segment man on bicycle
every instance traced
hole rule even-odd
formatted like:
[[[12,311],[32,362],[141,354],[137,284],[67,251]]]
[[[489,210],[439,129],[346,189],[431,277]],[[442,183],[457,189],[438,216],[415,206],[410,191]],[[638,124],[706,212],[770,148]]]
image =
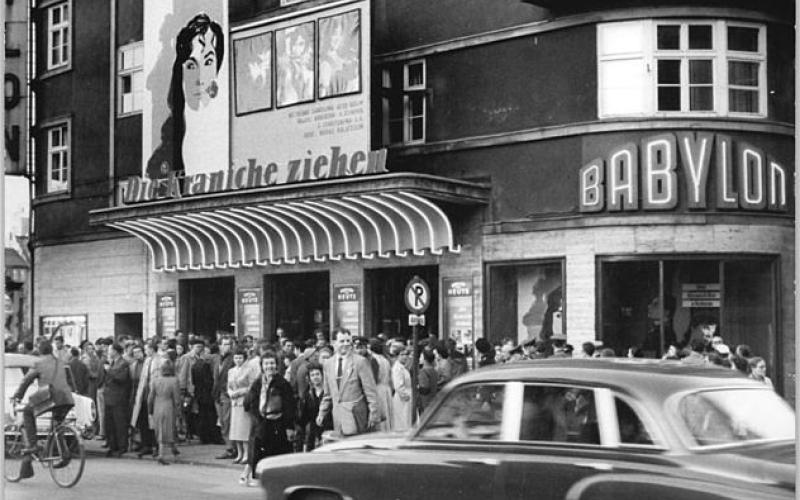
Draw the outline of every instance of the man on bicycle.
[[[39,345],[40,358],[36,362],[34,366],[25,376],[13,397],[15,403],[21,401],[27,389],[34,380],[38,380],[39,387],[50,386],[53,400],[55,406],[50,409],[54,422],[62,421],[74,404],[70,387],[68,383],[64,362],[54,356],[51,342],[47,340],[42,340]],[[37,451],[37,440],[35,408],[29,403],[22,410],[24,427],[27,440],[26,447],[22,451],[26,456],[22,464],[22,478],[28,478],[33,476],[32,459],[31,454]]]

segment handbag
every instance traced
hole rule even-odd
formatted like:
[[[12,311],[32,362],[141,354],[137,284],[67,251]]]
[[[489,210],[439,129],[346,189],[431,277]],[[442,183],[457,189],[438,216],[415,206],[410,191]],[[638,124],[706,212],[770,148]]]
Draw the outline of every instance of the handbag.
[[[28,403],[32,408],[35,416],[37,416],[50,410],[56,406],[51,384],[41,384],[37,390],[37,391],[29,396]],[[56,358],[56,364],[55,371],[53,377],[58,373],[60,359]]]
[[[38,390],[29,396],[28,403],[33,408],[34,414],[37,416],[52,409],[56,406],[51,387],[48,383],[47,385],[40,386]]]

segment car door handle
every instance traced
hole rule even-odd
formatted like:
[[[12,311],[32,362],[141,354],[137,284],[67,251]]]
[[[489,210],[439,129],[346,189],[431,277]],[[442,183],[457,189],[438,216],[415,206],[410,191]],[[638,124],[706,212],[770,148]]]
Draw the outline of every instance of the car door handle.
[[[469,463],[473,463],[491,466],[497,466],[500,464],[500,460],[493,458],[474,458],[470,459],[466,459],[465,462]]]
[[[603,462],[576,462],[574,465],[578,467],[588,468],[601,471],[611,471],[615,468],[611,464]]]

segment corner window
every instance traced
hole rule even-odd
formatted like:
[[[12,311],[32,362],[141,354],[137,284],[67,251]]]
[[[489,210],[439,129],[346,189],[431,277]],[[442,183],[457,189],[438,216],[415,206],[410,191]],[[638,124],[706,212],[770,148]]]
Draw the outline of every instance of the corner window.
[[[488,267],[489,289],[487,294],[489,302],[488,340],[494,344],[505,344],[509,339],[514,344],[522,344],[535,339],[545,340],[566,335],[566,315],[563,284],[563,261],[550,262],[528,262],[508,264],[493,264]]]
[[[764,26],[740,24],[729,21],[663,21],[649,20],[598,24],[599,114],[600,118],[630,115],[733,115],[759,117],[766,117],[766,32]]]
[[[52,70],[67,66],[70,61],[70,6],[69,2],[65,2],[48,7],[46,11],[47,27],[47,71]]]
[[[45,129],[47,152],[47,177],[45,189],[46,194],[65,192],[69,190],[70,167],[70,132],[68,123],[62,123]]]
[[[768,366],[775,366],[777,333],[776,260],[770,257],[726,255],[722,256],[689,256],[666,258],[605,257],[598,259],[600,314],[599,332],[604,346],[614,349],[617,355],[638,354],[647,357],[675,356],[675,349],[700,340],[709,347],[714,335],[721,336],[723,342],[732,349],[739,344],[749,345],[753,354],[766,358]]]
[[[424,60],[410,62],[399,66],[382,69],[382,93],[383,141],[384,145],[399,144],[410,144],[424,142],[426,137],[427,85],[426,65]]]
[[[129,114],[142,111],[143,89],[143,46],[141,42],[138,42],[121,47],[118,51],[117,65],[118,77],[118,103],[117,108],[120,115]]]

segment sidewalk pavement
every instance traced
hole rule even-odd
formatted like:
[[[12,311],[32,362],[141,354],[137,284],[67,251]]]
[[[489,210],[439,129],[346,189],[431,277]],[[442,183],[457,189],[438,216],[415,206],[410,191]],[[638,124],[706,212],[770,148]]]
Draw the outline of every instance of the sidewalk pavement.
[[[224,445],[215,444],[211,445],[207,444],[200,444],[196,442],[189,443],[178,444],[178,449],[180,453],[177,457],[173,457],[171,453],[167,453],[166,460],[172,463],[207,466],[222,468],[227,468],[233,470],[242,470],[244,466],[239,464],[233,464],[231,459],[216,459],[215,457],[224,453],[225,449]],[[84,440],[85,449],[88,456],[105,456],[107,449],[102,447],[104,440],[93,439],[89,440]],[[146,455],[139,459],[135,452],[129,452],[122,455],[121,459],[137,460],[154,460],[152,455]]]

